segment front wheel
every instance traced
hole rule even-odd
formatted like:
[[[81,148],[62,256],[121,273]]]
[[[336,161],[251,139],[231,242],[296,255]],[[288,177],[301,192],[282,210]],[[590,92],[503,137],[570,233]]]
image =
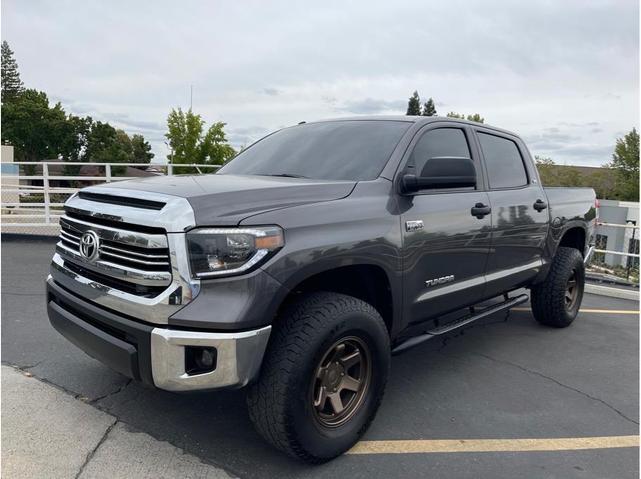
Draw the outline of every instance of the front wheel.
[[[533,287],[531,301],[532,309],[535,319],[542,324],[560,328],[569,326],[577,316],[584,292],[585,268],[582,255],[577,249],[565,247],[559,247],[553,261],[551,268],[545,281]]]
[[[388,332],[380,315],[371,305],[353,297],[335,293],[316,293],[304,296],[287,308],[275,324],[259,379],[249,390],[248,399],[250,416],[260,434],[274,446],[290,455],[311,463],[321,463],[339,455],[353,446],[366,430],[373,419],[382,399],[390,367],[390,349]]]

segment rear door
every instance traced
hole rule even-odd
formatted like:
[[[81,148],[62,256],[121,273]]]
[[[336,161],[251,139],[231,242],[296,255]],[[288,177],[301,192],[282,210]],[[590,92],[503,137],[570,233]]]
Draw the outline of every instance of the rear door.
[[[476,136],[482,156],[488,183],[488,194],[492,209],[492,236],[486,276],[487,284],[486,296],[491,297],[520,286],[535,276],[541,270],[543,253],[549,222],[549,209],[546,196],[535,172],[533,163],[525,146],[519,138],[487,129],[475,128]]]
[[[434,157],[465,157],[474,159],[477,172],[477,188],[434,189],[420,191],[410,196],[399,195],[403,241],[403,273],[404,317],[408,323],[416,323],[473,304],[482,298],[484,291],[484,275],[488,256],[491,225],[491,215],[473,216],[471,210],[477,204],[489,206],[488,194],[485,190],[483,173],[471,129],[465,125],[449,123],[430,123],[415,136],[398,174],[419,174],[427,160]]]

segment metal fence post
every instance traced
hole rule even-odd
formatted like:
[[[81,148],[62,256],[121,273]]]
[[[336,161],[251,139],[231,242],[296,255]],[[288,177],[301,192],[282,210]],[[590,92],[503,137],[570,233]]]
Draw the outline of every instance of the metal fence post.
[[[43,165],[43,194],[45,206],[45,224],[50,224],[50,205],[49,182],[49,174],[48,163],[44,162]]]
[[[632,238],[628,242],[628,253],[640,253],[635,246],[635,238],[636,228],[632,228]],[[632,266],[634,263],[634,258],[629,256],[626,260],[627,262],[626,275],[626,279],[629,280],[630,275]],[[631,221],[632,225],[636,226],[636,222]],[[632,251],[629,250],[632,249]]]
[[[111,168],[111,164],[106,164],[105,167],[105,172],[106,182],[109,183],[111,182],[112,173]]]

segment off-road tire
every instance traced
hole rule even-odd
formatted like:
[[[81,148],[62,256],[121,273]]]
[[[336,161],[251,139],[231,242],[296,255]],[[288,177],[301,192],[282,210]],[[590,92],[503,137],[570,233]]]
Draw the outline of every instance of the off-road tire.
[[[547,277],[544,281],[531,289],[531,304],[534,317],[540,324],[560,328],[568,327],[577,316],[584,292],[585,270],[582,256],[576,248],[559,247],[553,261]],[[566,300],[566,294],[568,283],[572,276],[576,279],[576,299],[569,306]]]
[[[288,454],[309,463],[322,463],[339,455],[351,448],[367,430],[377,411],[383,396],[389,372],[390,360],[390,347],[388,331],[379,313],[370,304],[350,296],[326,291],[304,295],[285,308],[275,322],[258,380],[250,387],[247,398],[250,417],[261,436],[275,447]],[[312,399],[314,383],[317,379],[317,367],[333,344],[347,337],[358,338],[369,350],[371,372],[368,385],[357,408],[347,422],[335,427],[325,427],[317,421]]]

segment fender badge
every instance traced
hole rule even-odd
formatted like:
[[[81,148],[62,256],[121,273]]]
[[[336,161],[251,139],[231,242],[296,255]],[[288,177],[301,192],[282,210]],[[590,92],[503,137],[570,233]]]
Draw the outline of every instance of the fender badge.
[[[422,220],[412,220],[410,221],[406,221],[405,226],[407,232],[417,231],[420,230],[424,229],[424,224]]]

